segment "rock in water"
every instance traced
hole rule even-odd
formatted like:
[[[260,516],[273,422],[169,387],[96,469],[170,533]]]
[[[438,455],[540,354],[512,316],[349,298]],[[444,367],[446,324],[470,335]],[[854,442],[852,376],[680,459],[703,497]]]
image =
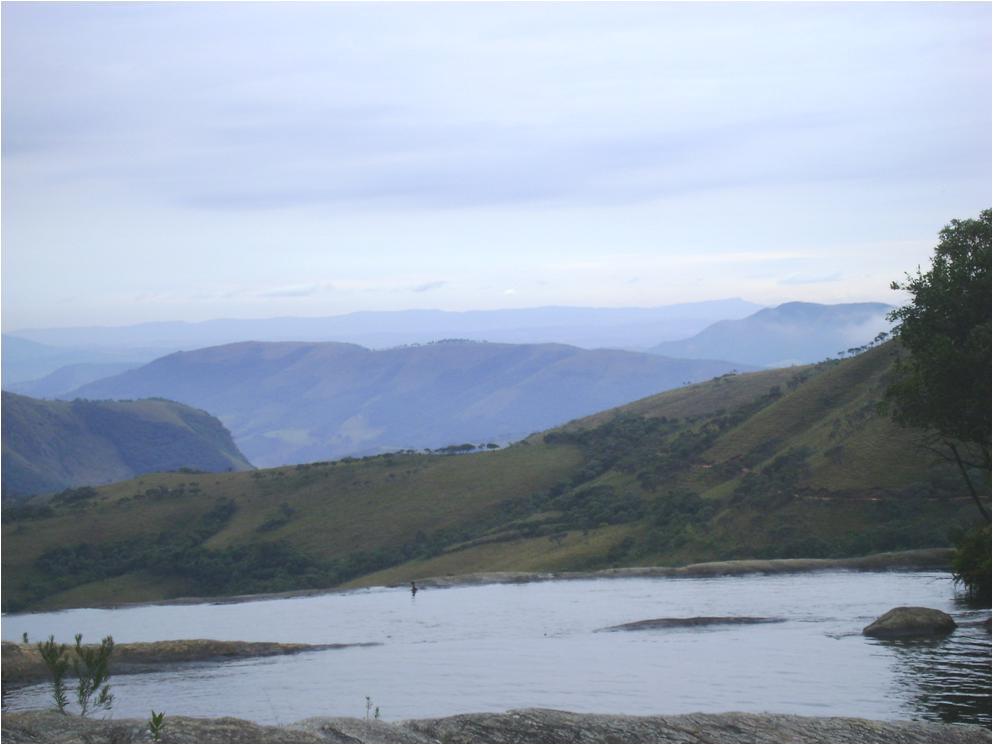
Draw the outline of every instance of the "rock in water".
[[[939,610],[921,607],[898,607],[889,611],[863,629],[863,635],[884,638],[900,638],[945,635],[954,630],[957,625],[951,616]]]

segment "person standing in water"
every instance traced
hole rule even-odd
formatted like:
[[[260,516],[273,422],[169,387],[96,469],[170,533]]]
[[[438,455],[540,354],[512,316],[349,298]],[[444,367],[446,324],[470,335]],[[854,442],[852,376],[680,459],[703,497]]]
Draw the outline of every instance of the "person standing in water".
[[[411,591],[412,597],[416,596],[418,589],[414,581],[411,581],[410,586],[411,584]]]

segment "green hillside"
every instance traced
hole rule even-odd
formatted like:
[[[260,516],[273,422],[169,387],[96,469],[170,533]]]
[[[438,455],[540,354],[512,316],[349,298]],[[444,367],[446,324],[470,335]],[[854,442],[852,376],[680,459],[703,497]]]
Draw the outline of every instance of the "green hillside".
[[[104,484],[129,478],[139,474],[183,468],[207,471],[245,470],[251,468],[232,441],[230,434],[217,419],[202,411],[166,400],[116,401],[46,401],[4,392],[2,396],[2,489],[5,502],[28,495],[55,491],[71,487]]]
[[[107,486],[84,498],[41,501],[3,519],[4,608],[33,608],[393,582],[433,575],[489,570],[572,570],[740,558],[828,557],[949,544],[949,532],[975,520],[975,510],[952,467],[932,461],[916,444],[916,433],[897,428],[876,411],[897,348],[891,343],[844,361],[719,378],[656,396],[558,428],[498,451],[455,456],[404,453],[231,474],[160,474]]]

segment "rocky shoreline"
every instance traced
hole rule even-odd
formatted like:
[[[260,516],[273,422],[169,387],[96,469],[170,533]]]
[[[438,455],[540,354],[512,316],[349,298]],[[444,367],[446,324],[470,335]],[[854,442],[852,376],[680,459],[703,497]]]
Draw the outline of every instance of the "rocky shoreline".
[[[160,742],[172,743],[688,743],[990,743],[991,730],[975,725],[956,725],[918,721],[887,722],[852,718],[738,713],[637,716],[586,714],[544,709],[524,709],[501,713],[480,713],[391,723],[374,719],[314,718],[282,726],[267,726],[232,718],[204,719],[166,715]],[[135,719],[86,719],[46,711],[4,713],[2,720],[2,741],[9,743],[135,743],[154,742],[147,722]]]
[[[350,644],[324,644],[320,645],[289,643],[227,641],[197,639],[115,644],[111,669],[114,675],[157,672],[185,663],[202,663],[254,657],[264,657],[360,646],[375,646],[375,643]],[[35,644],[4,642],[2,644],[2,682],[5,689],[39,682],[49,679],[49,673]]]

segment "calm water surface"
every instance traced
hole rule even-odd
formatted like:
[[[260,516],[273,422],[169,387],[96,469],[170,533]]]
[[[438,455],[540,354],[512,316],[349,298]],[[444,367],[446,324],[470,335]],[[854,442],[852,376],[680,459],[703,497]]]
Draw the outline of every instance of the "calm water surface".
[[[550,707],[586,712],[641,714],[738,711],[854,716],[882,719],[923,719],[990,724],[990,635],[983,627],[966,625],[941,641],[918,643],[881,642],[860,636],[861,628],[889,609],[904,604],[944,609],[962,623],[985,620],[990,614],[958,605],[948,573],[828,573],[688,579],[607,579],[421,590],[414,599],[407,590],[380,588],[310,597],[240,603],[95,609],[3,616],[3,639],[48,638],[69,642],[77,631],[93,642],[110,633],[118,643],[193,638],[316,643],[377,642],[379,646],[312,652],[293,656],[185,666],[171,672],[113,677],[114,717],[147,717],[149,710],[200,716],[230,715],[267,723],[287,723],[311,716],[365,716],[366,695],[388,720],[527,707]],[[674,630],[596,632],[602,627],[650,618],[691,616],[766,616],[786,619],[783,623]],[[48,688],[40,685],[4,693],[4,709],[50,707]]]

